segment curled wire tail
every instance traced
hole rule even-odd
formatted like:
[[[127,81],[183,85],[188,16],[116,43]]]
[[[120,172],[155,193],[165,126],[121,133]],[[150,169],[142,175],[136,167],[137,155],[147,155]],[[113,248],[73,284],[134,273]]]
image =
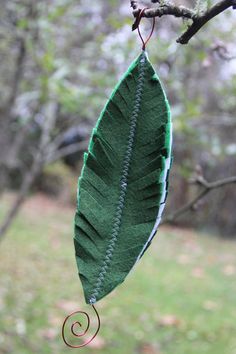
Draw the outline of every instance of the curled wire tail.
[[[79,314],[81,314],[86,318],[87,322],[86,328],[80,333],[77,333],[76,328],[74,327],[82,326],[80,322],[78,321],[73,322],[70,328],[70,331],[74,337],[80,338],[86,335],[90,327],[90,319],[89,315],[85,311],[81,311],[79,310],[72,313],[66,317],[63,323],[62,328],[62,337],[64,342],[68,347],[73,348],[79,348],[87,346],[97,335],[100,329],[100,318],[98,313],[94,305],[92,303],[91,307],[92,306],[96,314],[97,320],[98,325],[95,333],[91,338],[79,345],[73,345],[69,343],[65,336],[65,327],[68,320],[73,316]]]

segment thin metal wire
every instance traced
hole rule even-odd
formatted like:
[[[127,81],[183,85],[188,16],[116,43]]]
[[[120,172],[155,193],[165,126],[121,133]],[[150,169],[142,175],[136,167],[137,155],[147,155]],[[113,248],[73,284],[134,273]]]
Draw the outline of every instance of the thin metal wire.
[[[64,342],[68,347],[73,348],[79,348],[83,347],[87,345],[95,338],[98,333],[99,332],[101,323],[100,322],[100,318],[98,313],[94,305],[92,303],[92,306],[95,312],[97,317],[98,325],[97,329],[94,335],[89,339],[85,342],[79,345],[73,345],[69,343],[65,337],[65,327],[68,320],[73,316],[77,314],[83,314],[85,317],[87,321],[87,325],[85,329],[81,333],[77,333],[76,329],[74,328],[79,326],[82,327],[81,323],[78,321],[73,322],[70,328],[70,330],[74,337],[80,338],[81,337],[85,336],[88,331],[90,327],[90,318],[88,314],[86,312],[82,311],[76,311],[67,316],[64,321],[62,327],[62,337]]]
[[[155,23],[155,17],[153,17],[153,21],[151,31],[149,35],[146,40],[144,40],[140,30],[140,24],[142,16],[145,10],[149,8],[143,8],[140,12],[138,18],[138,25],[137,27],[139,36],[142,42],[143,46],[142,45],[142,50],[145,50],[146,46],[152,35],[154,31]]]

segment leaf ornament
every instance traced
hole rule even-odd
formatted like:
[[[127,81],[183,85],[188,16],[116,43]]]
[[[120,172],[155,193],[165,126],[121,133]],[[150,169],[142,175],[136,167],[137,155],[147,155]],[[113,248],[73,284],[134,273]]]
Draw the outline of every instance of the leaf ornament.
[[[81,176],[78,183],[78,202],[75,220],[75,234],[74,241],[77,263],[86,301],[89,304],[93,304],[111,292],[118,284],[122,283],[134,265],[142,256],[150,244],[157,230],[166,201],[168,184],[168,178],[171,161],[171,128],[170,111],[166,96],[157,75],[148,58],[146,51],[143,51],[131,65],[115,88],[103,110],[93,131],[88,150],[84,157],[84,163]]]
[[[88,151],[84,156],[84,164],[78,181],[77,202],[77,208],[75,216],[75,225],[74,244],[77,265],[86,303],[92,305],[97,317],[98,329],[94,335],[89,341],[77,346],[70,345],[65,338],[65,329],[70,315],[65,320],[62,329],[63,340],[69,347],[78,348],[87,345],[96,335],[100,327],[100,320],[94,304],[108,294],[125,280],[130,271],[143,255],[151,243],[156,233],[165,205],[168,189],[168,179],[171,162],[172,136],[172,129],[169,105],[162,85],[154,69],[149,60],[145,47],[154,29],[154,20],[151,33],[145,43],[140,33],[139,24],[144,8],[136,21],[139,34],[143,44],[143,49],[140,55],[135,59],[114,89],[99,118],[91,136]],[[87,332],[90,324],[89,316],[83,310],[72,313],[83,315],[88,324],[83,334],[77,334],[74,328],[82,325],[78,321],[71,324],[71,331],[74,336],[81,337]]]

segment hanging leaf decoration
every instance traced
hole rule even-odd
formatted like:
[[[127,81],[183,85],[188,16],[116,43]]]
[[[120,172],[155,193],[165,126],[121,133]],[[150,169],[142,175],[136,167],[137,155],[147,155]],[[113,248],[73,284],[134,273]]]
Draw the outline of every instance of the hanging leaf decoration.
[[[78,203],[75,218],[75,234],[74,241],[79,274],[83,287],[86,302],[92,304],[104,297],[123,281],[134,265],[142,256],[150,244],[156,232],[166,200],[168,183],[168,175],[171,162],[171,147],[172,135],[169,105],[158,77],[148,59],[147,55],[144,50],[140,55],[131,65],[115,89],[104,108],[92,133],[88,151],[84,157],[84,164],[78,184]]]

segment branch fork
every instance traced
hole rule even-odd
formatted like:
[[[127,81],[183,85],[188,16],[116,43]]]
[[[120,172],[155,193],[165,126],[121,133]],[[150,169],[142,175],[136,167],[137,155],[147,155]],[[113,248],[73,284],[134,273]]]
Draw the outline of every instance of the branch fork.
[[[202,27],[208,23],[212,19],[229,8],[231,7],[236,10],[236,0],[220,0],[214,5],[208,9],[200,13],[193,9],[188,8],[184,6],[178,6],[170,2],[165,0],[161,2],[160,0],[152,0],[152,3],[158,3],[158,6],[146,9],[142,14],[143,17],[151,18],[154,17],[161,17],[164,15],[171,15],[179,18],[188,19],[192,21],[192,22],[187,28],[185,32],[177,39],[177,43],[184,44],[188,44],[191,38],[196,35]],[[133,14],[136,20],[140,13],[140,9],[137,0],[131,0],[131,6],[133,9]],[[137,28],[137,21],[135,21],[133,25],[133,30]]]

